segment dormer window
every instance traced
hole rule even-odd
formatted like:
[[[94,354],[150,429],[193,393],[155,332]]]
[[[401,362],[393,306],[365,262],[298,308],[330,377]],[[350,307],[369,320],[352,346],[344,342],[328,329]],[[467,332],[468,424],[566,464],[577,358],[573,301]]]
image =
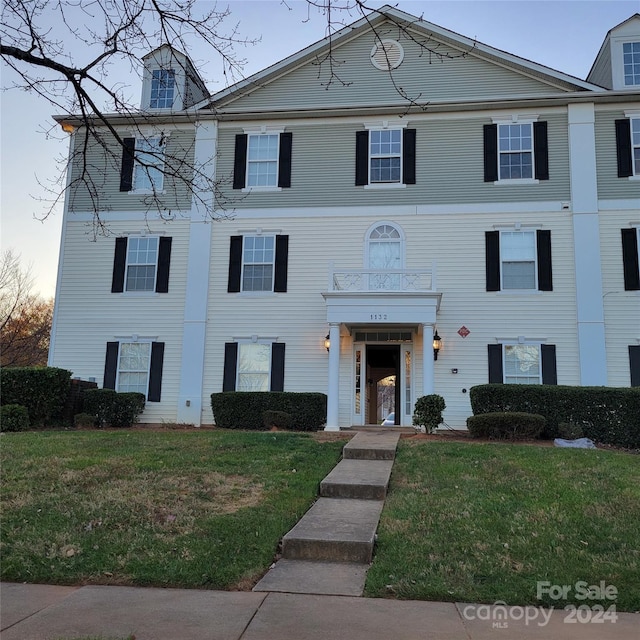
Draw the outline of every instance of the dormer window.
[[[640,85],[640,42],[628,42],[623,44],[623,64],[624,82],[625,86],[633,86]]]
[[[150,108],[164,109],[173,107],[175,87],[175,71],[172,69],[157,69],[152,71],[150,102]]]

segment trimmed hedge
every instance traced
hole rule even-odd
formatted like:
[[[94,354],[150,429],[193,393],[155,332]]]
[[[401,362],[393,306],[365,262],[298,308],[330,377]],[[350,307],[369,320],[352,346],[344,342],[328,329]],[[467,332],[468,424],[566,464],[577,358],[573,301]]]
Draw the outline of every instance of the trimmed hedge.
[[[13,432],[28,430],[30,425],[28,412],[26,407],[18,404],[6,404],[0,407],[0,431]]]
[[[558,437],[560,424],[570,424],[576,429],[581,429],[584,436],[596,442],[629,448],[640,448],[640,387],[621,388],[607,387],[579,387],[556,385],[527,385],[487,384],[470,388],[471,407],[474,415],[496,412],[514,411],[539,414],[545,417],[546,425],[541,437],[550,438]]]
[[[30,425],[34,427],[43,427],[58,426],[63,423],[63,414],[70,387],[71,372],[63,369],[51,367],[26,367],[22,368],[0,368],[1,405],[19,404],[27,408]]]
[[[467,419],[467,428],[473,437],[496,439],[525,440],[538,438],[545,426],[545,419],[543,415],[520,412],[492,412],[472,416]]]
[[[211,404],[216,426],[223,428],[231,429],[264,430],[270,428],[265,426],[264,413],[268,411],[275,412],[284,412],[291,416],[291,429],[298,431],[313,431],[321,429],[326,422],[326,411],[327,399],[325,394],[319,393],[269,392],[222,392],[211,394]]]
[[[143,393],[131,392],[119,393],[110,389],[86,389],[84,393],[84,413],[95,416],[97,425],[102,427],[106,426],[115,427],[129,427],[136,423],[138,417],[145,407],[145,397]]]

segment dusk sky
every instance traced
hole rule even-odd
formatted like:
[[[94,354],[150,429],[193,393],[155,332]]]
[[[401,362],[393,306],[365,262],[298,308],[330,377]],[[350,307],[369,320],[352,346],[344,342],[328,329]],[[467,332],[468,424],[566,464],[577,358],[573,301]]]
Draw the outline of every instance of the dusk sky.
[[[392,4],[402,10],[486,44],[583,79],[588,73],[608,30],[640,11],[640,0],[558,1],[507,0],[490,2],[458,0],[438,1],[405,0],[384,3],[371,0],[371,7]],[[31,266],[36,282],[35,290],[46,297],[54,296],[62,218],[62,205],[46,221],[39,221],[47,207],[38,200],[47,195],[40,183],[46,183],[57,175],[57,162],[67,154],[68,137],[56,129],[55,137],[45,134],[54,124],[51,116],[56,112],[47,101],[33,94],[13,90],[0,93],[0,148],[1,212],[0,245],[3,251],[10,248],[22,256],[23,267]],[[219,7],[229,5],[232,11],[228,28],[239,22],[239,31],[249,38],[261,37],[261,43],[238,50],[238,56],[247,60],[244,73],[250,75],[325,37],[326,19],[302,0],[233,0],[218,3]],[[190,53],[212,94],[226,87],[220,76],[220,66],[208,51],[196,46]],[[135,101],[139,100],[140,89],[138,77],[113,67],[114,78],[129,84]],[[2,71],[2,86],[7,88],[16,77],[3,64]],[[346,24],[357,20],[360,15],[342,16]]]

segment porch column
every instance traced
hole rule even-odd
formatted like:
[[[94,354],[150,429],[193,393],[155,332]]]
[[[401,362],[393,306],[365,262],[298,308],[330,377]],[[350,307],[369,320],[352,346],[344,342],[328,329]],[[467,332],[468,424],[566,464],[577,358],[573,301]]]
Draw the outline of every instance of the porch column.
[[[339,380],[340,350],[340,323],[330,323],[329,335],[330,343],[329,356],[328,387],[327,410],[327,422],[325,428],[326,431],[339,431],[339,391],[340,387]]]
[[[434,393],[434,368],[433,343],[434,325],[430,324],[423,324],[423,395],[429,395]]]

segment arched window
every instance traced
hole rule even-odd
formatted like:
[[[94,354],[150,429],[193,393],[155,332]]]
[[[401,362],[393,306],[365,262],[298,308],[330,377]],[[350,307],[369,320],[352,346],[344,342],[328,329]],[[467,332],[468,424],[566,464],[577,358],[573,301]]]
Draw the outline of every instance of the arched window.
[[[365,265],[368,270],[381,271],[385,273],[371,273],[370,278],[370,289],[398,290],[400,286],[400,275],[392,272],[404,269],[404,235],[399,227],[393,223],[383,222],[375,225],[368,230],[366,248]]]

